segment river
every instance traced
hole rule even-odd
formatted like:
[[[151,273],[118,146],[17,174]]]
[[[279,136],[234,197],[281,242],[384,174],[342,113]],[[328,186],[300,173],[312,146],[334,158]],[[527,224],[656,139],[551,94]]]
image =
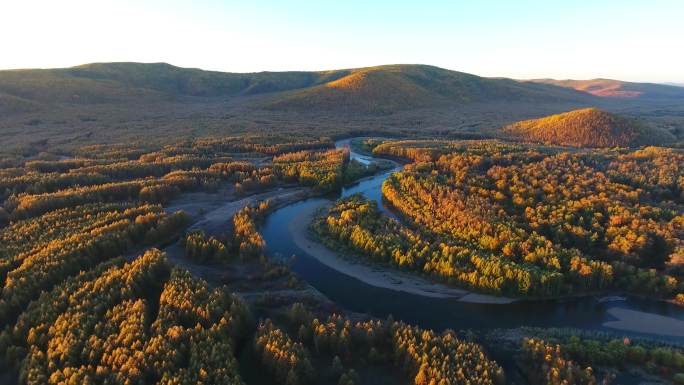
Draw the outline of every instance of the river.
[[[275,258],[289,258],[296,255],[291,261],[291,269],[334,302],[351,311],[364,313],[383,318],[391,314],[397,319],[427,328],[442,330],[447,328],[483,331],[500,328],[514,328],[522,326],[551,327],[568,327],[586,330],[611,331],[625,335],[646,337],[684,343],[684,309],[665,302],[635,298],[610,298],[602,299],[590,297],[537,301],[518,301],[504,304],[470,303],[461,301],[457,298],[444,298],[413,294],[399,289],[382,287],[365,282],[328,266],[297,245],[289,230],[291,223],[301,212],[330,203],[334,199],[359,193],[378,202],[378,206],[387,214],[392,215],[382,202],[381,187],[384,180],[392,173],[400,170],[402,166],[396,165],[393,169],[363,180],[355,185],[343,189],[338,196],[328,198],[313,198],[291,204],[277,210],[268,217],[261,229],[269,255]],[[372,162],[373,158],[352,152],[351,157],[365,163]],[[349,139],[336,142],[336,147],[348,147]]]

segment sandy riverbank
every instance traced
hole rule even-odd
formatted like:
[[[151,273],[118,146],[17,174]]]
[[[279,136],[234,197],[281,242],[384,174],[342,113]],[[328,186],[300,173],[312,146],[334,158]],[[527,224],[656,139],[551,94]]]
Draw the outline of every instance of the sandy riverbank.
[[[607,310],[607,313],[616,318],[616,321],[610,321],[603,323],[604,327],[641,333],[655,334],[657,335],[677,337],[684,337],[684,321],[669,317],[633,310],[621,308],[612,308]]]
[[[322,263],[342,273],[353,277],[369,285],[422,296],[437,298],[457,298],[461,301],[476,303],[501,304],[511,303],[515,299],[478,294],[432,282],[424,278],[390,268],[379,268],[359,263],[355,263],[344,258],[334,251],[309,237],[308,228],[317,209],[323,207],[326,203],[310,207],[302,210],[290,222],[288,229],[290,235],[297,246]]]

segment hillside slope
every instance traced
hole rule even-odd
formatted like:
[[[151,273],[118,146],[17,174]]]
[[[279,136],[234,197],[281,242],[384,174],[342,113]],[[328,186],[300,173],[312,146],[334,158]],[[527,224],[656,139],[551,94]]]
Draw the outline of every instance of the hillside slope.
[[[533,83],[553,85],[572,89],[601,97],[614,98],[626,98],[633,99],[637,98],[646,99],[680,99],[684,98],[684,88],[671,85],[648,83],[637,83],[608,79],[574,80],[537,79],[529,81]]]
[[[345,75],[345,71],[313,72],[269,72],[238,74],[182,68],[163,63],[97,63],[61,69],[0,70],[0,108],[23,102],[43,104],[86,104],[151,102],[169,100],[185,97],[227,97],[289,90],[316,85]]]
[[[142,87],[172,94],[192,96],[234,96],[243,94],[248,95],[289,90],[313,86],[345,75],[345,71],[306,72],[302,71],[284,72],[230,73],[178,67],[163,63],[95,63],[72,68],[66,70],[70,75],[95,79],[115,80],[123,84],[133,87]]]
[[[278,95],[266,107],[273,109],[295,110],[316,109],[355,112],[388,113],[410,109],[482,102],[499,101],[526,102],[586,102],[590,99],[581,93],[564,89],[560,87],[531,83],[523,83],[508,79],[485,78],[474,75],[423,65],[388,65],[348,70],[348,75],[320,85]]]
[[[543,118],[521,121],[503,128],[504,132],[513,137],[528,141],[539,142],[551,144],[579,147],[630,147],[646,145],[661,145],[676,140],[673,136],[668,132],[651,127],[639,121],[623,117],[594,108],[588,108],[549,116]]]

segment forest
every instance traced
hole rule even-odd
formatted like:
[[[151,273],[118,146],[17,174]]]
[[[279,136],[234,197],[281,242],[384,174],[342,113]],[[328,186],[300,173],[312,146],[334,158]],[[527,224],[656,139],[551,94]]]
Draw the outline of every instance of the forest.
[[[267,319],[257,324],[247,303],[225,286],[213,286],[170,262],[165,253],[155,249],[179,238],[185,258],[193,264],[263,264],[264,279],[288,276],[288,288],[296,280],[287,270],[264,261],[265,244],[257,228],[270,209],[268,201],[246,206],[234,214],[230,234],[208,235],[201,230],[185,231],[193,218],[182,211],[169,212],[163,207],[181,194],[226,189],[237,197],[279,186],[300,185],[325,193],[379,169],[350,160],[347,150],[327,150],[331,142],[269,142],[267,138],[204,139],[156,148],[117,146],[92,146],[75,150],[71,158],[43,154],[40,159],[7,161],[0,173],[0,189],[4,201],[0,214],[0,264],[3,283],[0,305],[0,353],[7,366],[17,368],[19,383],[38,384],[158,383],[163,384],[243,384],[235,351],[253,332],[258,354],[264,355],[264,367],[291,384],[313,382],[314,369],[306,359],[312,338],[298,343]],[[341,384],[353,384],[360,380],[352,367],[340,373]],[[415,362],[407,371],[408,379],[429,374]],[[392,346],[388,336],[379,343],[385,351]],[[308,318],[302,327],[313,330],[317,324]],[[464,376],[476,378],[482,374],[473,368]],[[278,361],[284,359],[292,366],[284,372]],[[349,353],[335,351],[348,363]],[[342,366],[339,356],[335,362]]]
[[[326,361],[318,368],[338,380],[339,384],[353,384],[358,382],[358,375],[354,369],[345,369],[360,364],[384,366],[401,372],[402,383],[427,384],[453,384],[465,382],[480,384],[505,384],[504,372],[495,362],[487,358],[481,346],[461,339],[451,330],[441,334],[411,326],[392,319],[354,322],[348,318],[334,313],[323,320],[318,319],[300,303],[295,303],[289,310],[282,328],[276,327],[270,318],[260,323],[255,339],[256,352],[264,363],[282,383],[299,384],[311,383],[315,373],[311,362]],[[287,334],[288,329],[293,331],[291,336]]]
[[[263,242],[256,228],[269,208],[267,201],[243,208],[232,217],[234,231],[214,238],[199,231],[185,231],[193,217],[182,211],[167,211],[162,205],[184,193],[225,191],[238,196],[292,183],[319,186],[324,190],[339,187],[343,181],[375,170],[349,167],[348,152],[331,150],[331,141],[284,140],[275,138],[228,137],[193,141],[153,148],[118,145],[77,148],[70,157],[42,154],[39,159],[7,161],[0,172],[0,194],[3,200],[0,216],[0,274],[3,283],[0,301],[0,352],[5,363],[19,372],[19,382],[32,384],[85,383],[242,384],[234,355],[237,343],[250,334],[254,326],[248,306],[225,287],[214,287],[167,260],[165,253],[154,249],[180,239],[186,258],[198,264],[225,263],[263,256]]]
[[[391,167],[392,161],[364,164],[353,158],[349,148],[335,148],[332,138],[273,135],[186,139],[174,144],[106,144],[84,146],[68,152],[9,157],[0,163],[0,370],[17,374],[15,384],[242,384],[261,383],[354,385],[391,383],[425,385],[512,383],[508,368],[492,356],[487,340],[458,327],[436,330],[387,317],[350,312],[328,299],[290,270],[290,259],[272,259],[261,229],[271,213],[297,199],[332,196],[356,181]],[[526,298],[547,298],[616,290],[684,303],[684,210],[683,155],[676,150],[656,148],[577,151],[483,140],[371,140],[355,141],[354,148],[388,158],[413,162],[387,178],[382,187],[383,197],[399,220],[382,213],[375,202],[356,194],[338,201],[315,217],[310,229],[329,249],[348,250],[372,263],[389,265],[476,292]],[[541,329],[515,341],[516,364],[530,384],[594,384],[611,377],[611,370],[591,370],[594,365],[618,369],[627,362],[679,383],[684,378],[681,349],[656,343],[553,334]],[[231,203],[245,202],[230,212],[195,204],[209,196]],[[202,221],[218,212],[223,226],[202,228]]]
[[[677,347],[652,342],[647,339],[622,337],[611,333],[591,332],[563,329],[520,328],[519,333],[498,336],[499,342],[512,343],[521,347],[516,358],[522,371],[526,373],[532,383],[560,384],[565,383],[592,384],[605,383],[619,383],[618,374],[626,371],[648,373],[658,376],[669,383],[681,384],[684,379],[684,351],[681,346]]]
[[[679,165],[684,163],[684,154],[675,150],[651,147],[638,150],[576,151],[484,141],[465,142],[401,141],[378,144],[373,153],[412,159],[416,161],[388,178],[382,186],[383,198],[402,219],[398,221],[380,213],[376,203],[356,196],[339,201],[315,220],[311,230],[331,247],[342,247],[378,262],[433,276],[451,284],[483,292],[516,297],[552,297],[617,290],[675,300],[684,290],[684,275],[681,267],[684,229],[684,173]]]

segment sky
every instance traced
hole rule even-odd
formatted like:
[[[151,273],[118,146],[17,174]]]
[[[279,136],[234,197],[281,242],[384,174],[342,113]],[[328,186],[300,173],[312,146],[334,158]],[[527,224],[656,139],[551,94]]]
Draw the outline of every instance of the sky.
[[[336,69],[400,63],[427,64],[484,76],[497,76],[523,79],[534,78],[585,79],[602,77],[633,81],[668,82],[684,83],[684,0],[562,0],[452,0],[392,1],[354,0],[338,1],[316,0],[223,0],[0,0],[0,69],[65,67],[94,62],[132,61],[139,62],[165,62],[179,66],[233,72]]]

